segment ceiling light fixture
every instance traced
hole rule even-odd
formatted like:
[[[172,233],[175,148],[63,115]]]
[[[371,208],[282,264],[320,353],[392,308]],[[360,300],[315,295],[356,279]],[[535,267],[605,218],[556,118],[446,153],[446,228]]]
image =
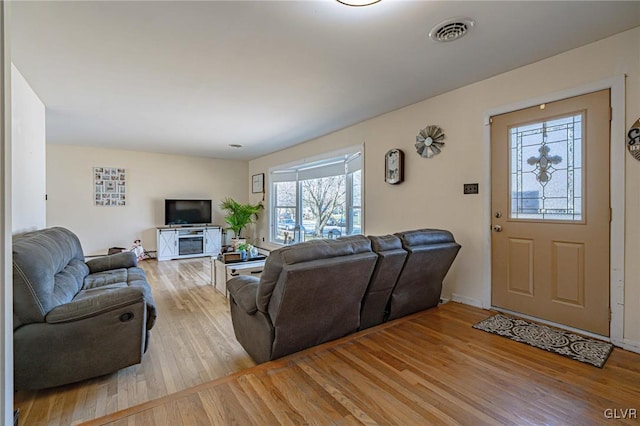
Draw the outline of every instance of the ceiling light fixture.
[[[442,42],[447,42],[456,40],[467,34],[475,24],[475,20],[468,18],[453,18],[442,22],[435,26],[429,33],[429,37],[435,41]]]
[[[379,2],[382,0],[336,0],[340,3],[349,6],[355,7],[359,7],[368,6]]]

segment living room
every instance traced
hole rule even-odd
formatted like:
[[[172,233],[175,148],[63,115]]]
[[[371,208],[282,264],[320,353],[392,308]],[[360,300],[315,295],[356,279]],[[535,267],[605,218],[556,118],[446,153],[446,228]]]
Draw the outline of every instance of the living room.
[[[73,230],[80,238],[86,255],[103,255],[109,247],[128,245],[139,237],[147,250],[155,251],[156,227],[164,224],[164,198],[205,198],[213,200],[213,223],[223,225],[223,215],[217,204],[227,196],[249,204],[263,201],[263,194],[251,192],[251,176],[265,174],[265,209],[251,233],[251,239],[268,248],[279,247],[271,243],[270,170],[283,165],[308,161],[354,146],[363,147],[364,235],[379,235],[426,227],[450,230],[463,248],[444,281],[443,298],[480,308],[491,308],[490,267],[490,146],[486,121],[491,115],[605,88],[611,89],[612,115],[611,196],[613,210],[611,263],[612,299],[611,339],[618,347],[640,352],[640,269],[634,255],[640,250],[640,232],[630,220],[640,213],[640,171],[636,160],[626,152],[625,134],[640,115],[640,30],[636,16],[635,24],[628,29],[546,57],[522,63],[403,105],[308,138],[300,137],[297,144],[257,156],[249,152],[255,147],[233,148],[224,144],[218,157],[185,154],[139,149],[132,150],[101,144],[52,143],[48,139],[50,116],[62,113],[39,99],[29,117],[38,116],[39,124],[21,122],[25,129],[40,128],[36,143],[15,142],[27,133],[14,131],[14,142],[7,141],[14,150],[13,172],[4,181],[13,185],[13,222],[7,226],[15,233],[51,226],[62,226]],[[100,207],[93,205],[92,167],[119,167],[127,170],[127,205],[122,207]],[[437,124],[447,134],[442,152],[433,158],[423,158],[415,152],[416,133],[429,124]],[[404,182],[399,185],[385,185],[383,175],[385,153],[394,148],[404,150]],[[37,86],[16,60],[12,78],[22,78],[27,87],[14,88],[13,101],[22,94],[33,101]],[[479,194],[462,194],[465,183],[479,183]],[[250,127],[256,118],[248,113],[236,125]],[[6,385],[5,401],[14,395]],[[9,269],[4,271],[7,283],[11,282]],[[452,17],[438,15],[434,22]],[[5,330],[5,338],[11,339],[11,333]],[[483,55],[495,54],[487,48]],[[481,35],[480,21],[475,29]]]

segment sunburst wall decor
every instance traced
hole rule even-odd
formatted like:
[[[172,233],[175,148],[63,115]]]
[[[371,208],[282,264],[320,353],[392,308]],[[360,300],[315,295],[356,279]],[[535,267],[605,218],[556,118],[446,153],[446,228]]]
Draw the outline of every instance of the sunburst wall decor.
[[[418,154],[425,158],[430,158],[440,153],[444,144],[443,140],[446,137],[441,128],[435,125],[428,125],[417,134],[415,146]]]

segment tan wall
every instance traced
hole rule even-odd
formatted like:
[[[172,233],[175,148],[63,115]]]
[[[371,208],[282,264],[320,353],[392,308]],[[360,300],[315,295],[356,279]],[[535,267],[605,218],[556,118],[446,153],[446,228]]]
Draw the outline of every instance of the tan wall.
[[[86,255],[105,254],[108,248],[114,246],[130,247],[134,239],[140,238],[146,250],[156,250],[155,227],[164,224],[164,198],[213,199],[213,223],[224,225],[223,216],[218,207],[220,200],[228,195],[241,202],[246,202],[249,187],[247,162],[201,158],[62,145],[48,144],[47,149],[47,226],[64,226],[74,231],[80,238]],[[93,205],[93,167],[112,167],[125,168],[127,175],[127,205],[123,207],[98,207]]]
[[[365,234],[379,234],[423,227],[450,229],[463,247],[445,281],[444,296],[455,294],[472,302],[480,303],[483,295],[482,271],[484,267],[483,250],[486,245],[483,235],[483,200],[488,189],[480,185],[480,195],[462,195],[463,183],[482,182],[488,170],[485,152],[483,117],[488,110],[626,74],[626,120],[628,128],[640,115],[640,27],[621,34],[551,58],[424,101],[294,147],[249,162],[249,174],[267,173],[270,167],[321,153],[365,142]],[[640,217],[640,163],[628,155],[626,161],[626,237],[625,338],[640,343],[640,263],[634,260],[640,250],[640,229],[633,218]],[[432,159],[423,159],[417,155],[413,146],[417,132],[428,124],[438,124],[447,133],[443,153]],[[391,148],[399,148],[405,151],[405,182],[395,186],[386,185],[383,180],[384,153]],[[268,238],[267,220],[263,218],[257,231],[260,237]],[[624,140],[612,142],[624,145]],[[252,195],[253,202],[260,198]]]

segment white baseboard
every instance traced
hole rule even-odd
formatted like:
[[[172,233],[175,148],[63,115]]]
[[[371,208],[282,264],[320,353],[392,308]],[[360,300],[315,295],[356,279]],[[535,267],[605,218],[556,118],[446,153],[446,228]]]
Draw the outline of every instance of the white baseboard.
[[[640,342],[631,340],[629,339],[615,339],[611,341],[614,345],[626,350],[637,353],[640,353]]]
[[[483,305],[481,301],[476,299],[471,298],[454,293],[451,294],[451,299],[452,301],[472,306],[483,309]]]

